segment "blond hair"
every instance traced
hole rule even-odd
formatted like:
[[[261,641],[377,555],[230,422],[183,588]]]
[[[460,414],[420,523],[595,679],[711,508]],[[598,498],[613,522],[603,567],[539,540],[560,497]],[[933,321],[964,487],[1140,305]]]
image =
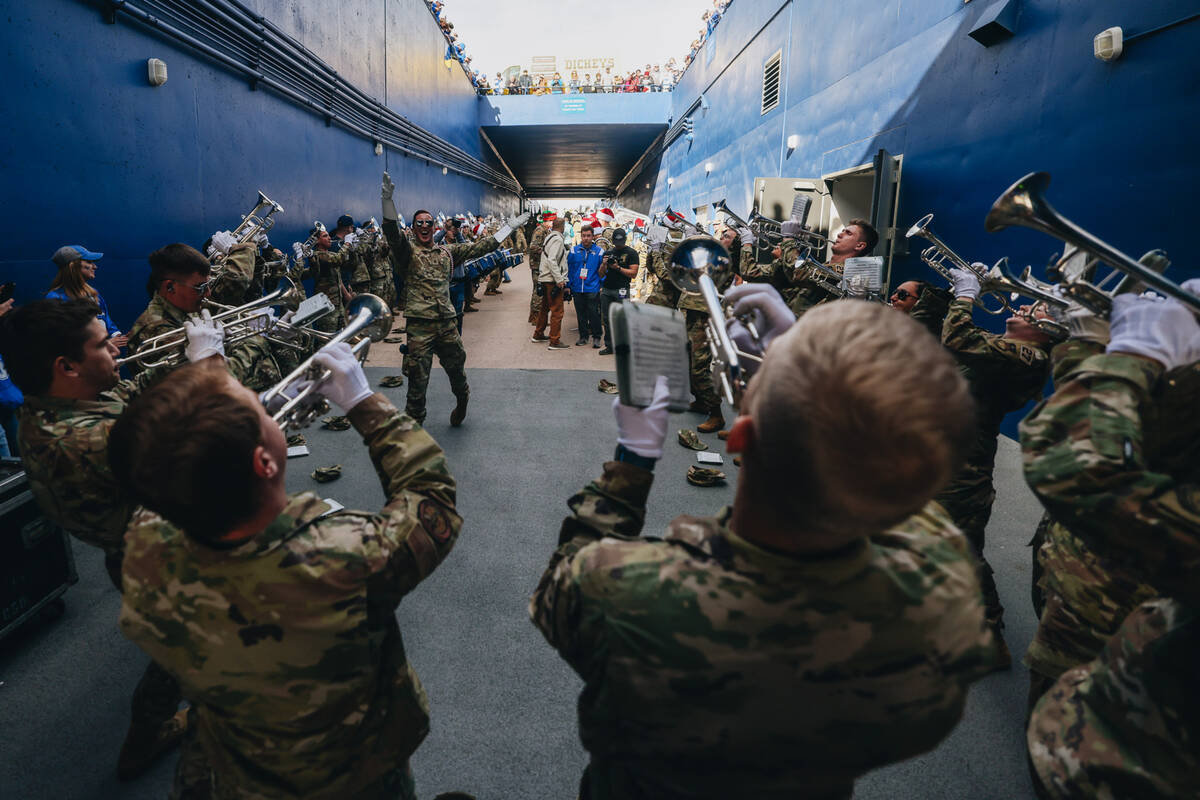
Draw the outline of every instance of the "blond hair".
[[[870,534],[905,519],[924,506],[958,469],[973,431],[974,405],[968,387],[952,358],[929,333],[907,315],[882,305],[845,299],[809,310],[791,329],[772,344],[748,394],[746,411],[754,420],[756,474],[783,519],[794,519],[797,527],[836,540]]]

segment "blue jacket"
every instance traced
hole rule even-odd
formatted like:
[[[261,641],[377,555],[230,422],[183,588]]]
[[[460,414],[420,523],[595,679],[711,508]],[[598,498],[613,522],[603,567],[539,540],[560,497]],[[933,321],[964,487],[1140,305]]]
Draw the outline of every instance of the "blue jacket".
[[[100,310],[98,317],[105,325],[107,333],[111,336],[119,335],[121,332],[112,320],[109,314],[107,306],[102,296],[98,294],[96,299]],[[67,301],[71,299],[62,289],[48,291],[45,296],[48,299],[54,299],[63,301]]]
[[[594,293],[599,292],[601,284],[599,269],[603,259],[603,249],[598,245],[593,243],[590,249],[584,249],[582,245],[575,245],[569,252],[567,258],[567,275],[571,291],[577,293]],[[586,277],[581,278],[580,273],[586,268]]]

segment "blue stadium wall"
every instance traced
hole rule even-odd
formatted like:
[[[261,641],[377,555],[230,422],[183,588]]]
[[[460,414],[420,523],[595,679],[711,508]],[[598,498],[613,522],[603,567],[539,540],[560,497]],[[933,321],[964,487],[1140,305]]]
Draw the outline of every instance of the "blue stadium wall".
[[[104,3],[79,0],[0,0],[4,42],[0,68],[7,77],[0,151],[4,174],[0,200],[16,229],[0,257],[0,281],[16,281],[19,304],[40,297],[54,276],[49,256],[61,244],[80,244],[105,253],[96,283],[119,325],[126,329],[145,306],[146,255],[166,243],[180,240],[198,246],[215,230],[233,228],[262,190],[286,208],[270,237],[278,246],[304,239],[315,218],[331,226],[338,215],[348,212],[358,219],[379,215],[379,177],[386,167],[397,185],[396,204],[408,218],[415,208],[508,212],[517,209],[518,197],[389,149],[376,157],[372,142],[334,125],[267,90],[252,91],[245,79],[118,14],[114,25],[105,23]],[[422,0],[249,0],[244,4],[294,37],[352,85],[475,158],[498,167],[493,155],[482,146],[477,124],[477,97],[458,64],[444,66],[445,41]],[[153,56],[167,62],[169,79],[161,88],[148,85],[145,61]]]
[[[1054,176],[1048,199],[1066,216],[1135,258],[1153,247],[1165,248],[1174,261],[1170,274],[1179,280],[1200,274],[1193,259],[1195,200],[1200,173],[1196,144],[1200,117],[1200,18],[1128,42],[1121,59],[1105,64],[1092,56],[1092,37],[1108,27],[1121,25],[1127,38],[1196,14],[1200,5],[1190,0],[1020,0],[1015,36],[987,48],[968,36],[983,15],[1005,4],[978,0],[848,0],[736,0],[673,94],[673,117],[677,123],[704,94],[709,109],[695,111],[693,142],[679,137],[635,179],[620,200],[641,211],[695,208],[726,196],[735,213],[746,214],[756,177],[813,178],[869,162],[880,147],[903,157],[897,224],[901,233],[926,212],[935,212],[934,230],[964,257],[991,263],[1006,254],[1017,267],[1032,263],[1038,271],[1061,243],[1025,228],[986,234],[982,221],[995,198],[1025,173],[1044,169]],[[781,49],[784,63],[780,105],[766,115],[759,114],[764,62]],[[938,280],[913,253],[894,259],[892,285],[910,277]],[[786,140],[797,134],[800,145],[789,151]],[[713,174],[705,176],[704,163],[713,162]]]

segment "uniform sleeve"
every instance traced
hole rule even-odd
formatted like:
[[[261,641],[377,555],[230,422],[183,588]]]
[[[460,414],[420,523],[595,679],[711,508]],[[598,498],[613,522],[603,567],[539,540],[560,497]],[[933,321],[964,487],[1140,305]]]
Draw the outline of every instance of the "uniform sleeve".
[[[1006,366],[1011,366],[1023,373],[1038,356],[1034,348],[1014,343],[974,325],[971,319],[973,304],[968,300],[956,299],[951,303],[942,328],[942,342],[964,366],[979,366],[984,363],[993,372]]]
[[[580,591],[573,569],[575,558],[582,549],[606,536],[634,538],[640,534],[644,521],[646,501],[653,481],[653,472],[616,461],[605,463],[603,475],[567,501],[572,514],[565,518],[560,531],[559,543],[530,602],[530,617],[550,643],[574,666],[583,648],[579,636]]]
[[[381,394],[375,394],[350,411],[348,417],[363,437],[384,491],[386,504],[376,519],[376,528],[385,549],[390,552],[386,568],[377,577],[381,590],[394,595],[397,601],[433,572],[454,546],[463,521],[455,508],[456,484],[449,472],[443,452],[431,436],[411,418],[401,413]]]
[[[448,245],[447,249],[451,255],[452,263],[456,266],[468,261],[482,256],[498,248],[500,243],[490,234],[475,242],[469,243]]]
[[[212,279],[211,296],[214,301],[222,304],[236,306],[242,305],[245,301],[246,292],[254,277],[256,254],[256,248],[250,244],[242,244],[231,249],[219,274]]]
[[[393,269],[402,276],[406,276],[412,254],[412,245],[400,229],[397,221],[384,218],[382,228],[389,247],[388,255]]]
[[[910,312],[910,317],[925,327],[936,337],[940,338],[942,333],[949,306],[952,299],[946,290],[926,284],[917,301]]]
[[[1151,408],[1151,390],[1162,374],[1161,365],[1134,356],[1117,354],[1089,357],[1061,386],[1055,394],[1040,404],[1020,426],[1025,477],[1048,511],[1098,552],[1127,561],[1157,590],[1193,605],[1200,602],[1200,585],[1195,580],[1200,571],[1200,485],[1179,483],[1170,475],[1153,471],[1146,463],[1144,417]]]

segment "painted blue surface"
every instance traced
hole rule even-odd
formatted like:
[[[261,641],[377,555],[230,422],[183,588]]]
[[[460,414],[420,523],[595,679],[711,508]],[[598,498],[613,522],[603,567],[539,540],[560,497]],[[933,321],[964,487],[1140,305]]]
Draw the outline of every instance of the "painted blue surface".
[[[480,97],[478,126],[579,125],[613,124],[628,125],[645,124],[664,125],[672,109],[672,93],[640,93],[581,94],[577,95],[501,95]]]
[[[1015,37],[986,49],[967,35],[990,5],[980,0],[847,0],[838,4],[807,0],[736,0],[714,33],[712,58],[697,57],[672,94],[674,118],[680,119],[704,93],[710,108],[695,112],[693,142],[681,137],[631,185],[620,201],[637,210],[689,209],[726,197],[735,213],[747,213],[755,177],[812,178],[869,162],[880,146],[903,159],[897,223],[901,233],[924,213],[935,212],[935,231],[965,258],[991,263],[1006,254],[1018,268],[1033,263],[1037,275],[1061,242],[1024,228],[986,234],[982,222],[993,201],[1012,183],[1030,171],[1047,170],[1054,176],[1047,198],[1066,217],[1134,257],[1159,246],[1175,260],[1169,274],[1177,281],[1200,275],[1194,257],[1194,198],[1200,179],[1196,129],[1200,119],[1199,20],[1130,43],[1121,59],[1107,64],[1092,57],[1092,37],[1109,26],[1122,25],[1127,37],[1194,13],[1197,3],[1157,0],[1133,4],[1119,0],[1022,0]],[[762,65],[778,50],[784,56],[780,106],[760,115]],[[894,259],[892,285],[910,277],[939,281],[919,260],[915,253]],[[788,151],[786,139],[798,135],[800,146]],[[711,160],[716,168],[707,177],[702,166]]]
[[[98,6],[77,0],[0,0],[4,44],[0,64],[10,83],[3,100],[7,126],[0,138],[0,162],[4,170],[0,203],[20,220],[20,232],[0,257],[0,281],[16,281],[18,304],[41,297],[55,274],[49,256],[64,242],[78,242],[105,253],[96,282],[118,324],[126,330],[145,305],[146,255],[164,244],[179,240],[198,246],[216,229],[233,229],[261,189],[286,208],[270,238],[284,248],[305,237],[315,218],[330,223],[345,211],[357,219],[380,215],[378,187],[381,172],[388,167],[397,185],[397,207],[408,217],[418,206],[441,210],[512,211],[518,199],[483,184],[390,152],[375,157],[371,143],[332,126],[266,91],[251,91],[246,82],[119,16],[117,25],[105,24]],[[422,0],[344,0],[335,7],[311,0],[254,0],[249,5],[275,22],[352,82],[418,124],[487,163],[499,165],[479,140],[476,96],[457,63],[447,70],[442,60],[444,41]],[[155,89],[147,84],[145,61],[154,56],[168,65],[169,82]]]

